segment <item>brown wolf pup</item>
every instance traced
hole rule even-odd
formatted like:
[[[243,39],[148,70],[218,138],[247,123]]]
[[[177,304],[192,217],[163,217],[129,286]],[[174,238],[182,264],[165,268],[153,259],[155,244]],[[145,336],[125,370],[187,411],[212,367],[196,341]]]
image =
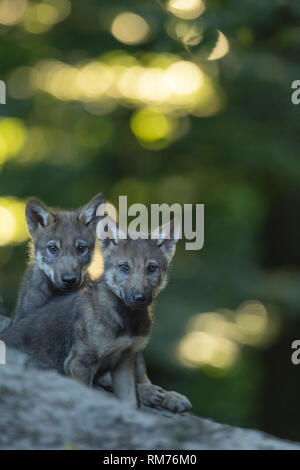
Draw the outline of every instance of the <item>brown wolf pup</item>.
[[[13,322],[17,321],[45,305],[55,296],[66,295],[79,289],[86,279],[86,272],[93,256],[96,237],[96,225],[100,218],[96,214],[98,206],[105,202],[103,194],[99,193],[83,208],[71,211],[52,210],[36,199],[30,198],[26,206],[26,218],[29,232],[31,236],[31,258],[22,283],[14,316]]]
[[[166,392],[152,385],[145,376],[145,372],[140,353],[149,341],[153,319],[150,307],[153,299],[166,284],[168,268],[175,251],[176,238],[174,224],[169,224],[162,227],[160,238],[155,240],[129,237],[121,241],[117,228],[112,224],[108,224],[108,232],[102,227],[98,234],[104,261],[104,274],[100,279],[90,284],[82,291],[61,299],[54,299],[38,314],[33,314],[17,322],[2,333],[0,337],[9,346],[20,348],[29,354],[39,367],[53,368],[88,385],[92,385],[107,372],[111,373],[113,390],[116,396],[134,407],[138,406],[138,394],[148,393],[149,404],[157,404],[158,395],[162,407],[175,411],[184,411],[192,407],[187,398],[174,392]],[[166,233],[170,233],[170,238],[166,238]]]

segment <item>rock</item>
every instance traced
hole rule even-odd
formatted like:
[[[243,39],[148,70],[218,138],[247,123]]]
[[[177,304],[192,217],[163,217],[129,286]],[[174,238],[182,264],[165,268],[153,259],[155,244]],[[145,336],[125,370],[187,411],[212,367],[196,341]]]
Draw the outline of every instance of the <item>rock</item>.
[[[9,317],[5,316],[0,313],[0,332],[4,330],[6,328],[7,328],[11,320]],[[2,306],[0,302],[0,308],[1,310],[1,306]]]
[[[64,449],[68,448],[83,449],[175,449],[179,450],[194,449],[300,449],[300,444],[284,441],[258,431],[236,428],[220,424],[188,414],[178,415],[156,410],[145,409],[141,410],[130,410],[107,392],[91,389],[69,378],[60,375],[53,371],[43,371],[30,367],[28,359],[22,352],[7,350],[6,365],[0,365],[0,449]]]

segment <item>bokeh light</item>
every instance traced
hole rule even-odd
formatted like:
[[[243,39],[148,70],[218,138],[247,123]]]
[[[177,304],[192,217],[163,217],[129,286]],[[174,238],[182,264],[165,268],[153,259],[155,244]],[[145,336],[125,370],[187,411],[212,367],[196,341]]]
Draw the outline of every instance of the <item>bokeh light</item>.
[[[218,369],[229,369],[237,361],[239,349],[236,343],[228,339],[204,332],[198,331],[189,333],[183,338],[179,344],[178,349],[179,358],[183,364],[189,367],[197,367],[209,365]]]
[[[217,42],[214,48],[208,57],[208,60],[217,60],[224,57],[229,51],[229,43],[225,35],[220,31],[218,31],[218,37]]]
[[[187,367],[200,367],[209,366],[219,369],[229,369],[234,366],[239,357],[240,349],[242,345],[246,345],[254,347],[265,347],[273,341],[278,332],[278,320],[273,312],[268,312],[265,306],[259,300],[248,300],[241,304],[235,312],[227,309],[221,309],[215,312],[209,312],[198,314],[191,318],[188,323],[187,328],[188,332],[180,341],[177,348],[177,355],[180,362]]]
[[[28,234],[25,216],[25,202],[16,198],[10,197],[0,197],[0,246],[17,243],[22,243],[28,238]]]
[[[0,164],[4,162],[18,153],[22,148],[25,142],[26,136],[25,126],[21,120],[17,118],[4,118],[0,120]]]
[[[92,280],[99,278],[99,277],[103,272],[104,266],[103,259],[100,252],[99,248],[96,246],[93,257],[92,262],[89,267],[88,270],[90,276]]]
[[[169,35],[175,39],[180,41],[187,46],[195,46],[199,44],[203,38],[203,29],[199,23],[193,22],[187,22],[183,20],[179,20],[176,18],[171,18],[166,24],[166,30]]]
[[[76,82],[75,86],[78,88],[79,96],[83,99],[96,99],[102,96],[110,87],[114,78],[113,73],[109,67],[105,64],[99,62],[94,61],[88,63],[82,67],[76,77]]]
[[[253,301],[247,301],[238,307],[236,314],[235,322],[240,334],[240,342],[245,344],[254,345],[263,344],[269,333],[272,333],[271,321],[265,306],[261,302]]]
[[[168,87],[174,92],[180,95],[189,95],[195,93],[200,87],[203,82],[203,75],[200,69],[194,64],[190,62],[186,61],[178,61],[170,66],[166,72],[165,79]]]
[[[150,29],[148,24],[141,16],[131,12],[124,12],[117,15],[113,22],[111,27],[111,31],[114,37],[119,41],[125,44],[130,45],[134,45],[139,44],[145,41],[149,35]]]
[[[150,109],[145,109],[136,112],[133,116],[131,120],[131,128],[135,136],[143,141],[148,142],[153,142],[170,137],[173,131],[175,130],[176,122],[173,118],[170,117]]]
[[[0,24],[7,26],[12,26],[19,22],[22,18],[25,12],[28,5],[28,0],[0,0]]]
[[[170,0],[168,3],[168,10],[176,16],[185,19],[194,19],[200,16],[204,12],[205,8],[205,4],[203,0]]]
[[[71,4],[69,0],[45,0],[45,1],[32,5],[27,9],[23,24],[26,31],[33,34],[39,34],[47,32],[53,26],[58,23],[62,21],[70,14],[71,10]]]
[[[193,114],[199,116],[206,116],[218,113],[222,108],[222,92],[213,79],[208,77],[204,71],[196,63],[185,60],[178,60],[178,56],[167,54],[154,54],[142,56],[140,60],[129,54],[122,54],[116,53],[101,57],[99,61],[87,61],[71,65],[58,60],[51,59],[41,61],[31,68],[29,83],[25,87],[25,93],[29,92],[27,87],[32,87],[32,89],[46,92],[63,101],[80,101],[84,103],[95,104],[95,114],[103,114],[111,112],[113,104],[130,105],[155,106],[156,110],[164,114]],[[17,97],[19,79],[14,76],[9,83],[13,94]]]
[[[16,223],[15,218],[11,211],[2,206],[0,206],[0,245],[4,245],[12,240],[15,233],[16,227]]]

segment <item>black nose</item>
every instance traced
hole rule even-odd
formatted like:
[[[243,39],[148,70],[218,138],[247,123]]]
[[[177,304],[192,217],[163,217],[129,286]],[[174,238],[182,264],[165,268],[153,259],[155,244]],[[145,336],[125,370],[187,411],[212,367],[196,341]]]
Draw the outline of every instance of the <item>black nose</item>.
[[[65,285],[68,286],[74,285],[76,283],[77,279],[75,276],[70,275],[66,275],[62,277],[62,280]]]
[[[134,301],[140,303],[144,303],[146,299],[145,294],[142,293],[138,293],[133,296]]]

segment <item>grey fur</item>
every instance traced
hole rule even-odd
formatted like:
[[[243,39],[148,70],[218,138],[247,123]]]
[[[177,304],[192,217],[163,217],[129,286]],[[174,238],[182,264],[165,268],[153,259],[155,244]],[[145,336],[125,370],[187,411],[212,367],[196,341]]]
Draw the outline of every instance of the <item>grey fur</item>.
[[[100,218],[96,215],[97,207],[105,201],[103,196],[100,192],[85,206],[81,209],[70,211],[52,210],[36,199],[30,198],[26,207],[26,218],[28,227],[32,240],[30,247],[30,260],[22,283],[14,316],[13,322],[17,321],[28,315],[47,304],[55,296],[67,295],[72,291],[78,290],[86,279],[86,272],[91,260],[94,250],[96,236],[95,227]],[[66,286],[62,279],[68,276],[77,280],[73,283]],[[52,246],[57,247],[57,253],[51,253],[48,249]],[[79,253],[79,247],[86,246],[84,253]]]
[[[27,352],[38,367],[54,369],[91,386],[105,373],[110,372],[112,377],[112,386],[116,395],[133,407],[138,406],[138,396],[150,406],[160,405],[173,411],[184,411],[190,408],[190,403],[186,398],[174,392],[165,392],[161,388],[152,385],[146,375],[145,368],[141,354],[149,339],[153,320],[150,308],[152,300],[165,284],[170,260],[174,253],[174,241],[161,244],[156,240],[129,239],[119,240],[108,239],[101,242],[104,261],[104,274],[98,281],[91,283],[82,290],[60,298],[54,298],[44,307],[16,322],[2,333],[0,337],[7,345]],[[126,263],[130,269],[126,273],[119,267]],[[137,293],[143,295],[142,302],[134,300]],[[149,270],[149,264],[155,264],[157,269]]]

